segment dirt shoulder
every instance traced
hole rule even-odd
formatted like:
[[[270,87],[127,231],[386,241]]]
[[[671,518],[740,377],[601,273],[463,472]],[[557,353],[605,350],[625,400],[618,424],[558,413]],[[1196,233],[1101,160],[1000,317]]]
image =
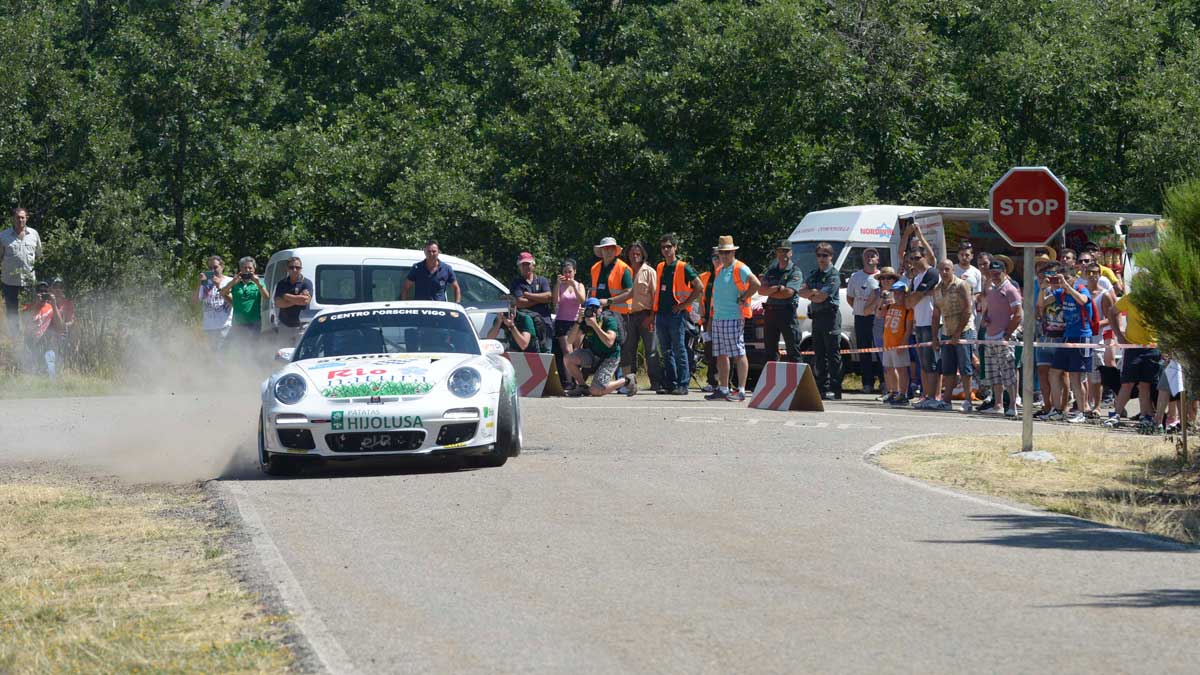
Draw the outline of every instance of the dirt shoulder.
[[[889,446],[875,459],[881,467],[899,474],[968,491],[995,496],[1123,528],[1159,535],[1191,544],[1200,544],[1200,472],[1183,469],[1177,458],[1175,445],[1162,437],[1088,431],[1066,431],[1036,436],[1034,449],[1054,454],[1055,462],[1040,462],[1013,456],[1020,448],[1020,436],[935,436],[904,441]]]
[[[0,465],[0,672],[115,672],[143,670],[193,672],[275,672],[310,670],[292,629],[270,596],[255,586],[253,566],[225,509],[200,482],[177,485],[136,485],[78,474],[43,462]]]

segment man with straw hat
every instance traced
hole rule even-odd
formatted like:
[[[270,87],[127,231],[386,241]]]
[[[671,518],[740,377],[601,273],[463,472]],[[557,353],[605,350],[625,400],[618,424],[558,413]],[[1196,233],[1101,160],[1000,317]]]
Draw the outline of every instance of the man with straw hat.
[[[745,263],[737,260],[735,254],[739,247],[734,245],[732,235],[720,235],[717,248],[719,263],[711,278],[713,317],[711,328],[714,355],[717,360],[719,382],[717,388],[704,398],[712,400],[743,401],[748,369],[744,340],[745,321],[751,317],[750,300],[762,284]],[[736,389],[730,389],[730,375],[731,359],[736,363],[738,384]]]

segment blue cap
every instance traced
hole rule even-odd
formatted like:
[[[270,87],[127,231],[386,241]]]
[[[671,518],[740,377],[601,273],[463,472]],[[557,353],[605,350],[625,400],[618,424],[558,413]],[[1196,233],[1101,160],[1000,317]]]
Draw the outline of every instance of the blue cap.
[[[594,306],[599,308],[601,305],[600,301],[596,298],[587,298],[584,304],[585,307],[590,307]]]
[[[891,290],[907,291],[908,287],[907,283],[903,279],[899,279],[891,286]]]

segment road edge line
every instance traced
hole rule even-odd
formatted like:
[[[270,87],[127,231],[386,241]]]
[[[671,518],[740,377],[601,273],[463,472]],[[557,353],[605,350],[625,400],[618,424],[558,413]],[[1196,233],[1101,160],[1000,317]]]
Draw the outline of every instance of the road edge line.
[[[248,536],[253,543],[255,552],[264,571],[274,584],[284,605],[291,614],[290,619],[309,644],[312,651],[326,671],[332,673],[348,673],[357,672],[351,659],[320,617],[259,517],[242,485],[216,480],[218,489],[225,490],[232,499]]]
[[[1109,533],[1176,552],[1195,552],[1196,548],[1185,544],[1154,535],[1128,530],[1066,514],[1015,506],[996,499],[969,494],[933,484],[887,470],[874,461],[887,447],[908,440],[944,436],[948,435],[943,433],[924,433],[904,436],[881,441],[865,451],[861,457],[862,463],[871,469],[890,478],[927,491],[993,508],[998,508],[1015,514],[1051,520],[1068,520],[1105,530]]]

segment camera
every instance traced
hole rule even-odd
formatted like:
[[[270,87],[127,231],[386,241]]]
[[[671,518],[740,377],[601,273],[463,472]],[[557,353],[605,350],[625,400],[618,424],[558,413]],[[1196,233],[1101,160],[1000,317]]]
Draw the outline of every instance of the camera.
[[[250,281],[254,277],[253,273],[245,272],[241,272],[239,276],[244,281]]]
[[[48,292],[39,292],[37,295],[40,300],[46,302],[50,302],[51,294]]]
[[[588,318],[593,318],[598,314],[599,308],[595,306],[590,306],[585,308],[580,322],[581,324],[585,323]]]

